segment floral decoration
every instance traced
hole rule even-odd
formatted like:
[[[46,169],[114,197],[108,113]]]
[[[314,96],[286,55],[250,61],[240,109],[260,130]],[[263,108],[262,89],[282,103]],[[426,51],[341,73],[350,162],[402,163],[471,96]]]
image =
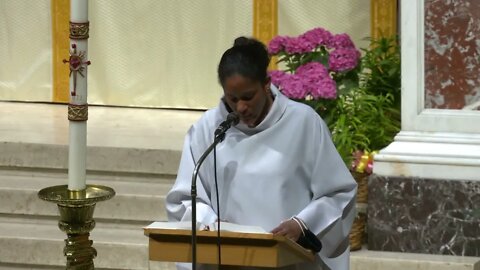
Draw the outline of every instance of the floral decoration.
[[[360,54],[351,39],[347,34],[339,34],[335,35],[328,31],[322,28],[315,28],[304,33],[296,37],[284,36],[278,36],[272,39],[268,46],[269,53],[273,56],[278,56],[278,63],[282,63],[286,66],[285,70],[278,70],[269,72],[273,84],[277,86],[287,97],[299,100],[303,99],[308,100],[317,100],[324,99],[329,100],[336,99],[338,95],[338,91],[347,91],[352,87],[358,85],[358,79],[357,72],[351,72],[359,65]]]

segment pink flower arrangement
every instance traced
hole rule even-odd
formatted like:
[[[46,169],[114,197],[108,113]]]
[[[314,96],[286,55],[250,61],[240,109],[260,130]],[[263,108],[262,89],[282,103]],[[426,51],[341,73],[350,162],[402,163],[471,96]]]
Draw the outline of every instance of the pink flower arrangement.
[[[335,99],[337,96],[337,90],[340,85],[344,85],[343,80],[347,79],[351,80],[351,73],[349,77],[347,74],[356,68],[359,62],[360,52],[356,49],[354,44],[347,34],[342,34],[334,35],[330,32],[322,28],[315,28],[304,33],[296,37],[282,36],[278,36],[272,39],[268,46],[269,53],[274,56],[279,56],[278,62],[285,63],[287,69],[284,71],[271,71],[270,76],[273,84],[277,86],[287,97],[295,99],[311,99],[315,100],[322,99]]]
[[[339,48],[341,49],[337,49],[330,53],[328,62],[329,66],[329,67],[332,71],[339,72],[347,71],[351,70],[357,66],[360,54],[357,50],[351,49],[345,49]]]

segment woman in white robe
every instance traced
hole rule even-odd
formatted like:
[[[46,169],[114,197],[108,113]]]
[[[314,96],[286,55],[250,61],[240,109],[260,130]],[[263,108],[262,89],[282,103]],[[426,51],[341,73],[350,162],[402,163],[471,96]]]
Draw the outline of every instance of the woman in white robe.
[[[167,213],[170,221],[182,221],[191,220],[191,177],[196,161],[214,140],[214,131],[230,112],[238,113],[240,123],[228,131],[224,141],[217,146],[217,172],[221,219],[233,223],[256,226],[297,241],[302,233],[300,226],[292,217],[300,219],[320,240],[322,247],[314,263],[306,263],[293,266],[287,269],[349,269],[349,246],[348,237],[355,213],[356,184],[332,143],[329,131],[324,122],[311,107],[289,100],[270,84],[267,74],[269,59],[265,46],[254,39],[238,38],[234,46],[225,52],[219,64],[219,80],[224,90],[224,95],[216,108],[209,110],[190,129],[186,137],[176,182],[166,198]],[[217,213],[213,158],[210,154],[200,169],[197,184],[198,191],[197,204],[197,221],[207,225],[217,221]]]

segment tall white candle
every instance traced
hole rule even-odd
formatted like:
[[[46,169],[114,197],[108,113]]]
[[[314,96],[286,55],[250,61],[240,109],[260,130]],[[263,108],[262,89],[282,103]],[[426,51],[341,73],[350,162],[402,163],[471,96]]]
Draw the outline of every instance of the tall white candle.
[[[87,22],[88,20],[88,0],[71,0],[70,3],[70,7],[71,13],[70,20],[71,22],[80,23]]]
[[[70,130],[69,143],[69,158],[68,181],[68,190],[82,190],[86,188],[86,129],[86,121],[80,122],[70,121],[69,132]]]
[[[86,188],[86,160],[87,138],[87,121],[69,121],[69,157],[68,180],[68,190],[82,190]],[[70,79],[70,104],[79,105],[87,105],[87,65],[82,63],[82,69],[72,73]],[[84,23],[88,22],[88,0],[71,0],[71,14],[70,21],[76,23]],[[73,52],[73,46],[77,55],[83,54],[82,60],[88,61],[88,39],[70,39],[70,47]]]

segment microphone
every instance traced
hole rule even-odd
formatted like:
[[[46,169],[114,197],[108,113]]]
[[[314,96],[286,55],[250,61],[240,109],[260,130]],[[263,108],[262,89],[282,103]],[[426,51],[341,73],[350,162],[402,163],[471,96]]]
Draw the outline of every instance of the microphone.
[[[229,113],[225,121],[223,121],[215,131],[214,135],[215,135],[214,141],[201,156],[195,165],[192,175],[191,191],[192,219],[191,218],[192,224],[192,269],[196,270],[196,261],[197,249],[196,242],[197,244],[196,236],[197,238],[196,229],[196,220],[197,222],[196,213],[196,202],[197,194],[196,179],[198,175],[200,167],[204,161],[211,151],[215,149],[216,145],[223,141],[226,132],[230,127],[234,126],[239,123],[239,116],[233,112]],[[218,194],[217,197],[218,200]],[[218,204],[217,207],[218,210]]]
[[[221,123],[215,131],[214,136],[215,134],[215,139],[219,139],[220,141],[220,143],[224,139],[226,131],[231,127],[237,125],[239,122],[239,118],[237,114],[233,112],[232,112],[228,114],[226,120]]]

